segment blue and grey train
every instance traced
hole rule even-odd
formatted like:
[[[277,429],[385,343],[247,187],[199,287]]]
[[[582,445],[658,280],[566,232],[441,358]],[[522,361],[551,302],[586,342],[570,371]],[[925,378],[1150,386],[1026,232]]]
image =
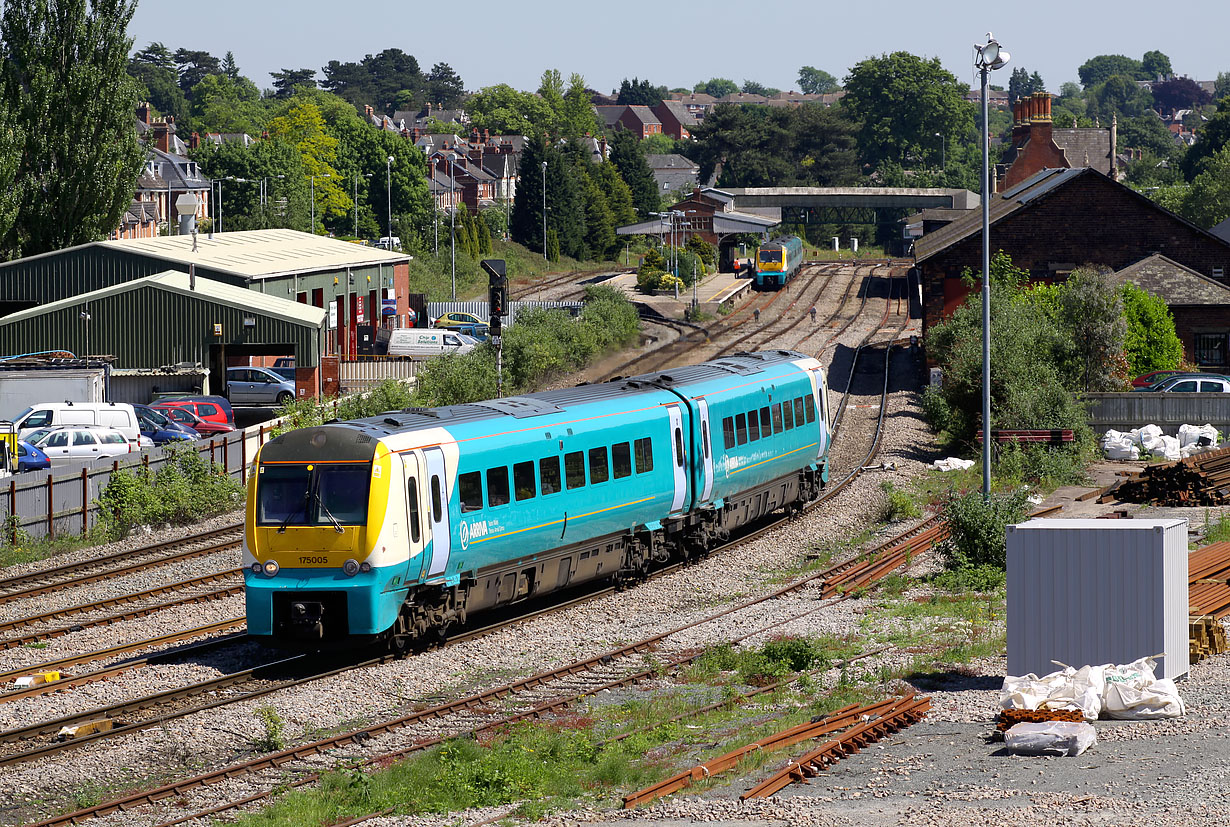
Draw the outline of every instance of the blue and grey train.
[[[796,236],[789,236],[772,240],[759,248],[756,255],[754,280],[757,290],[775,290],[785,285],[794,277],[803,261],[803,244],[801,239]]]
[[[700,555],[735,529],[780,508],[796,509],[816,497],[826,481],[830,435],[827,396],[821,365],[811,357],[788,350],[740,354],[705,363],[592,385],[435,409],[412,409],[290,431],[265,444],[258,452],[248,486],[243,551],[248,634],[257,639],[296,647],[322,648],[380,641],[400,651],[479,612],[591,581],[638,582],[654,563]]]

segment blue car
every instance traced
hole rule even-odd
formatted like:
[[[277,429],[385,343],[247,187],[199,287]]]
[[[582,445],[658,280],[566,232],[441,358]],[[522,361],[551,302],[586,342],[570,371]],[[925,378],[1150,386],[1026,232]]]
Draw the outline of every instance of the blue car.
[[[19,440],[17,444],[18,448],[18,472],[50,469],[51,465],[49,457],[40,449],[23,440]]]
[[[149,438],[156,447],[174,442],[195,440],[199,438],[199,434],[189,426],[176,422],[161,412],[146,405],[133,404],[137,416],[141,435]]]

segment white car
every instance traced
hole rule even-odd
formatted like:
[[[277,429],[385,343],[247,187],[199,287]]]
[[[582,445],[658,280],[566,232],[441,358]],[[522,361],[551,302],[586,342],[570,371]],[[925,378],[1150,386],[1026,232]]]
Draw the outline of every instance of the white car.
[[[35,445],[47,455],[53,467],[84,461],[91,461],[102,458],[109,458],[130,453],[134,448],[123,433],[113,428],[80,426],[58,428],[41,435]]]

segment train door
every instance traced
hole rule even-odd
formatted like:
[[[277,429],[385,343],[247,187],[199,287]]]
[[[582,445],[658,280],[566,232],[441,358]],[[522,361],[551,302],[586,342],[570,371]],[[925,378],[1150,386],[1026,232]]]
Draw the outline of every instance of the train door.
[[[813,396],[817,409],[817,416],[818,446],[817,457],[823,459],[827,451],[829,434],[829,417],[827,391],[823,379],[822,368],[811,368],[811,374],[813,389]]]
[[[451,531],[449,518],[446,471],[443,451],[438,448],[428,448],[423,451],[427,469],[427,489],[428,519],[432,534],[432,551],[427,578],[443,575],[448,567],[451,548]]]
[[[674,492],[671,509],[671,513],[682,510],[684,506],[687,490],[686,454],[683,433],[682,414],[679,405],[669,405],[667,409],[670,419],[672,452],[674,475]]]
[[[407,569],[405,575],[406,582],[421,580],[427,576],[428,557],[421,553],[425,544],[426,518],[429,511],[429,504],[427,488],[424,484],[423,465],[417,453],[407,453],[402,455],[406,479],[408,555]]]
[[[707,400],[701,399],[696,402],[701,425],[700,432],[701,451],[703,459],[702,474],[703,472],[701,502],[707,502],[711,497],[713,486],[713,473],[714,465],[711,444],[711,432]]]

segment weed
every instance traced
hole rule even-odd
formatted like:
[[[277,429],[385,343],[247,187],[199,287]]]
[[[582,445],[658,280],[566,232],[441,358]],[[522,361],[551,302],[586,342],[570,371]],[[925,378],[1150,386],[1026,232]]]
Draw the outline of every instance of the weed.
[[[261,725],[263,731],[261,735],[253,740],[254,748],[262,752],[278,752],[286,748],[285,725],[281,715],[271,706],[265,705],[257,708],[256,715]]]
[[[895,487],[891,481],[886,480],[881,482],[881,488],[884,494],[878,521],[885,522],[893,522],[898,520],[916,518],[921,516],[922,510],[911,493]]]
[[[1230,540],[1230,516],[1225,513],[1220,514],[1215,522],[1210,522],[1207,510],[1206,511],[1206,528],[1204,540],[1206,544],[1210,544]]]

